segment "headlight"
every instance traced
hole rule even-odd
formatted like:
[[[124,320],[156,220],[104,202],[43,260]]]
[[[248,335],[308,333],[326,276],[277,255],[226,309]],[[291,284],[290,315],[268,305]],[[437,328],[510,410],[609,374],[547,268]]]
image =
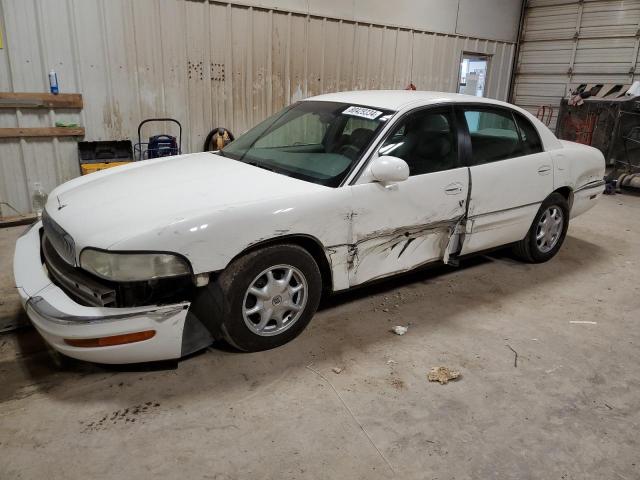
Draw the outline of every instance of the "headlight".
[[[176,255],[165,253],[121,253],[101,251],[92,249],[86,249],[81,252],[80,263],[82,268],[87,271],[107,280],[123,282],[132,281],[142,281],[190,274],[191,270],[187,261]]]

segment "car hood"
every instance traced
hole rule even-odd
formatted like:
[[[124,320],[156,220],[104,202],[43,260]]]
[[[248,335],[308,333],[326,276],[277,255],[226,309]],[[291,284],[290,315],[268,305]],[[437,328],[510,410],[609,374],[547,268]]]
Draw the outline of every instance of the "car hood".
[[[64,184],[51,192],[46,207],[48,215],[74,238],[78,252],[84,247],[89,246],[107,249],[124,240],[158,229],[170,228],[174,225],[194,219],[210,218],[217,214],[268,200],[299,195],[328,188],[286,176],[207,152],[203,152],[132,163],[126,166],[113,168],[78,178]]]

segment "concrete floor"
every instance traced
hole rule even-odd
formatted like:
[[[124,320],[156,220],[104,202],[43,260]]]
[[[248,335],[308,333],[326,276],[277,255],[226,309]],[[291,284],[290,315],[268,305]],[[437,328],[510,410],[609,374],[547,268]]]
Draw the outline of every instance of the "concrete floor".
[[[604,198],[596,208],[573,222],[563,249],[551,263],[527,266],[498,253],[468,261],[460,268],[440,268],[420,272],[330,299],[299,339],[281,349],[255,354],[241,354],[217,346],[166,369],[113,369],[73,361],[58,367],[32,330],[0,336],[0,479],[140,478],[253,479],[405,479],[640,479],[640,197],[618,195]],[[0,232],[3,316],[18,311],[7,274],[16,230]],[[439,364],[462,370],[462,378],[446,386],[426,381],[428,369]],[[397,337],[388,330],[397,324],[410,326],[407,335]],[[345,368],[339,375],[332,367]]]

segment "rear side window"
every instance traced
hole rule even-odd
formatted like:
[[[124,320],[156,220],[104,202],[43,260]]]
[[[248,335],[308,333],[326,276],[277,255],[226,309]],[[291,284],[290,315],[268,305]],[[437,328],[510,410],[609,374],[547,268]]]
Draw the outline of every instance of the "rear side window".
[[[543,151],[542,144],[538,133],[535,127],[522,115],[514,111],[514,116],[517,124],[520,130],[521,137],[523,142],[523,150],[525,155],[539,153]]]
[[[477,165],[517,157],[523,155],[523,150],[517,126],[510,112],[505,110],[484,108],[480,109],[466,108],[464,114],[471,139],[472,149],[472,164]]]

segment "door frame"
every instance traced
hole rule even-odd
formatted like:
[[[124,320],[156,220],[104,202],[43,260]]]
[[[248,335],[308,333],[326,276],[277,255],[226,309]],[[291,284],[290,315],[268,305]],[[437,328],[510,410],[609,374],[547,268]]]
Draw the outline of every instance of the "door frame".
[[[484,93],[488,92],[489,83],[491,79],[491,67],[494,54],[462,50],[460,54],[460,58],[458,72],[456,82],[456,93],[459,93],[460,81],[460,76],[462,69],[462,62],[465,55],[475,55],[485,57],[487,58],[487,71],[485,81],[485,86]],[[481,97],[476,98],[488,98],[485,94]]]

